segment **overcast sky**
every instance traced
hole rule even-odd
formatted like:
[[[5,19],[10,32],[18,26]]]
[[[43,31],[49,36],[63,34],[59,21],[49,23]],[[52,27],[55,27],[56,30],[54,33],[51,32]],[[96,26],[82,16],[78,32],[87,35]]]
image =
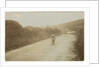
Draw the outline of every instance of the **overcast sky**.
[[[6,20],[14,20],[18,22],[23,26],[42,26],[51,25],[55,25],[68,22],[80,19],[84,19],[84,12],[6,12]]]

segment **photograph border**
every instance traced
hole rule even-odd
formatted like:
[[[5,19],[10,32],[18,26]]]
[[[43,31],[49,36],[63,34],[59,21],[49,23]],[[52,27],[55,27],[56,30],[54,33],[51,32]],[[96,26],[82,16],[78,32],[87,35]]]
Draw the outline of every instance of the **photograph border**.
[[[99,20],[98,16],[99,18],[98,12],[99,14],[99,8],[98,10],[99,6],[98,8],[99,4],[99,1],[98,0],[96,1],[6,1],[6,7],[30,7],[28,8],[33,7],[31,8],[36,7],[77,7],[75,8],[80,7],[81,9],[81,7],[85,8],[83,7],[89,7],[90,9],[90,24],[91,22],[90,27],[90,34],[91,32],[90,36],[91,40],[90,38],[90,45],[91,43],[90,50],[90,56],[91,54],[90,59],[90,63],[93,64],[98,64],[99,62],[99,36],[98,38],[99,34],[99,30],[98,32],[99,28],[98,30],[99,26]],[[29,3],[30,3],[30,5],[26,5]],[[23,6],[22,4],[23,2]],[[55,4],[56,2],[56,6]],[[97,58],[94,58],[95,57]]]
[[[89,41],[90,34],[89,36],[90,30],[90,21],[89,23],[90,19],[90,15],[89,17],[90,13],[89,11],[91,10],[88,8],[2,8],[1,11],[1,43],[0,47],[2,47],[0,51],[1,51],[0,54],[1,52],[0,56],[1,60],[1,66],[20,66],[18,65],[23,66],[89,66],[90,60],[90,55],[89,57],[90,53],[90,48],[89,50],[90,46],[90,42],[89,44],[90,40]],[[25,62],[21,61],[5,61],[5,33],[4,35],[5,31],[5,12],[13,12],[11,11],[16,12],[27,12],[36,11],[34,12],[41,11],[84,11],[84,17],[85,15],[84,20],[85,24],[84,22],[85,26],[84,27],[85,31],[84,29],[85,35],[84,33],[85,37],[83,38],[85,38],[84,43],[85,43],[84,47],[85,45],[85,54],[84,52],[85,58],[84,59],[86,60],[82,61],[40,61],[42,62],[38,61],[23,61]]]

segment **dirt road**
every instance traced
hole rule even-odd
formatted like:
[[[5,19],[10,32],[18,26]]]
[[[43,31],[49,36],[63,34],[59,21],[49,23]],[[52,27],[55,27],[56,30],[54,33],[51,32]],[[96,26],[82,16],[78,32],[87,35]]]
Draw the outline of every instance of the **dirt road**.
[[[74,60],[72,59],[76,57],[76,54],[74,52],[74,43],[76,40],[75,35],[71,34],[63,34],[63,35],[56,37],[56,41],[54,46],[51,45],[51,39],[49,39],[43,40],[34,44],[23,47],[15,50],[10,51],[6,53],[6,60],[9,61],[69,61]]]

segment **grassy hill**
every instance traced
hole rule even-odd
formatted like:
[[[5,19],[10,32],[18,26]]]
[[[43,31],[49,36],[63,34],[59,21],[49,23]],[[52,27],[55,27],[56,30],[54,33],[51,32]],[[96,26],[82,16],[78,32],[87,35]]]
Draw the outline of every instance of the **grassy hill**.
[[[70,22],[57,25],[57,29],[58,28],[63,31],[65,32],[70,31],[74,31],[72,30],[76,31],[80,31],[79,30],[84,28],[84,19],[79,19],[81,20],[78,20]]]

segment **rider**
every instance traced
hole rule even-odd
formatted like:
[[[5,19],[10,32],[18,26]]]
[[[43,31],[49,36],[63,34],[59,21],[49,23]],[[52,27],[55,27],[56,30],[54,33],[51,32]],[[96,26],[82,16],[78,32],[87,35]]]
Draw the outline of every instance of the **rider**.
[[[51,45],[54,45],[55,43],[55,39],[56,39],[54,34],[52,34],[51,39]]]

